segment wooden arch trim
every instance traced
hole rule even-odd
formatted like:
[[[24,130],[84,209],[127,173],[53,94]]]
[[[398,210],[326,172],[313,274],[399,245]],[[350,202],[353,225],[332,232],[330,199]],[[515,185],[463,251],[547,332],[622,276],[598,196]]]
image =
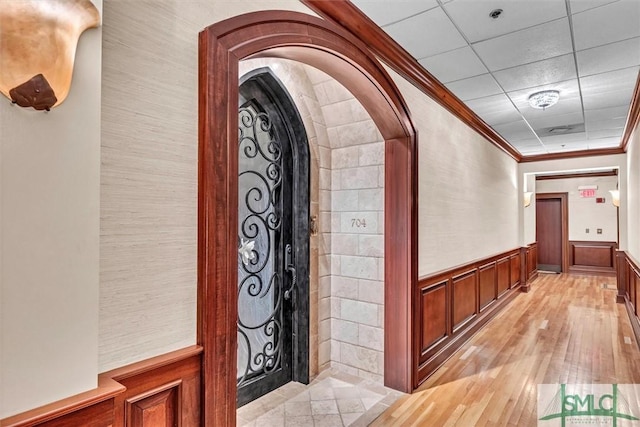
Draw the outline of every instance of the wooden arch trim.
[[[413,291],[417,282],[417,136],[404,100],[390,77],[364,44],[348,32],[334,24],[309,15],[286,11],[262,11],[239,16],[214,24],[201,32],[199,42],[199,99],[198,316],[198,342],[203,348],[203,424],[209,426],[235,425],[236,407],[237,233],[237,149],[238,61],[254,57],[277,57],[291,59],[311,65],[329,74],[352,92],[370,114],[385,140],[385,385],[407,392],[413,389],[411,338]]]

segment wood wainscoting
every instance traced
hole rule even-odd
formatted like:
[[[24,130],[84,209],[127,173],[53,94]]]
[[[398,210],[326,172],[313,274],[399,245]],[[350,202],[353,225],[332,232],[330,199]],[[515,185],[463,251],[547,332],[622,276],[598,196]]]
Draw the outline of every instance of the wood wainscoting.
[[[569,273],[587,274],[607,276],[615,276],[616,272],[616,256],[617,242],[582,241],[569,241]]]
[[[1,420],[0,426],[5,427],[50,426],[61,427],[190,427],[200,425],[201,412],[201,360],[202,346],[193,346],[122,367],[99,375],[99,388]]]
[[[617,302],[625,304],[637,343],[640,343],[640,310],[638,306],[640,297],[640,263],[637,261],[626,251],[616,250],[617,278]]]
[[[525,247],[521,248],[521,252],[523,259],[523,264],[524,266],[521,279],[523,292],[527,292],[530,290],[531,282],[537,278],[538,274],[538,253],[537,242],[534,242]]]
[[[474,334],[491,319],[511,300],[522,290],[528,290],[529,283],[537,277],[536,243],[525,248],[515,249],[431,275],[420,279],[416,291],[416,309],[414,313],[415,379],[414,389],[421,384]]]

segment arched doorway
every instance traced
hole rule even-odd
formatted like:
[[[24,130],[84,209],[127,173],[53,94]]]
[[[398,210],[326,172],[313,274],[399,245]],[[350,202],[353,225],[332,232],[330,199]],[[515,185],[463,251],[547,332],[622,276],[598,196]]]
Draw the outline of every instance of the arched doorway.
[[[265,11],[240,16],[209,26],[200,35],[199,170],[198,313],[198,341],[203,347],[203,420],[205,425],[235,425],[237,322],[238,141],[237,111],[238,99],[238,61],[251,57],[277,57],[295,60],[315,67],[334,77],[352,92],[370,114],[385,140],[385,349],[385,385],[404,391],[411,391],[413,387],[412,318],[413,291],[417,278],[417,159],[416,134],[406,106],[393,82],[380,64],[360,41],[345,31],[323,20],[299,13],[280,11]]]
[[[290,381],[308,382],[309,316],[309,146],[302,119],[285,87],[267,66],[241,76],[239,108],[238,234],[240,250],[246,248],[238,260],[238,375],[238,404],[243,405]]]

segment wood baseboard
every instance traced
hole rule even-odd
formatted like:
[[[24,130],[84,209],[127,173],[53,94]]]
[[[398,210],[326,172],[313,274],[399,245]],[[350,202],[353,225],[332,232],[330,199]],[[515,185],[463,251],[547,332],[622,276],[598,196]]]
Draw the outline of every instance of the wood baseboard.
[[[572,274],[590,275],[612,277],[616,277],[616,269],[602,269],[594,267],[570,266],[569,269],[569,273]]]
[[[0,420],[0,427],[54,426],[59,427],[135,427],[149,425],[161,427],[179,425],[186,427],[200,425],[200,371],[202,347],[195,345],[189,347],[119,368],[99,375],[97,388],[23,413]]]

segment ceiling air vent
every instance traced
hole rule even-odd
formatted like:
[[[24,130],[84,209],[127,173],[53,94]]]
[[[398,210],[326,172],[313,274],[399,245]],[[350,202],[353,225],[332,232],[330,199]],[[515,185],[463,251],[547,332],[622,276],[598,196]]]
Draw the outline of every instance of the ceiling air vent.
[[[536,134],[540,137],[564,135],[583,132],[585,131],[584,123],[576,123],[578,124],[573,124],[556,126],[538,129],[535,130]]]

